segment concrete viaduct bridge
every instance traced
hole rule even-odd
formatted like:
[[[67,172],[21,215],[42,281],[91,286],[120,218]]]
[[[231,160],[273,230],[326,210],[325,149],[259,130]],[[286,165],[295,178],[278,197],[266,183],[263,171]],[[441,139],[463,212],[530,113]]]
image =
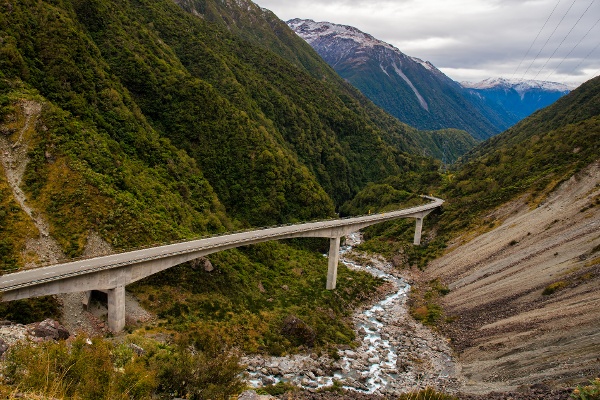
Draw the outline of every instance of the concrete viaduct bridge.
[[[297,224],[235,233],[126,252],[105,256],[74,261],[27,270],[5,275],[0,277],[0,292],[2,292],[2,301],[8,301],[55,294],[100,290],[108,293],[108,326],[115,332],[121,331],[125,325],[125,286],[146,277],[177,265],[220,251],[267,241],[303,237],[319,237],[330,238],[330,246],[326,289],[335,290],[341,237],[376,223],[402,218],[416,218],[414,244],[419,246],[424,217],[444,203],[441,199],[422,195],[432,203],[397,211],[340,219]]]

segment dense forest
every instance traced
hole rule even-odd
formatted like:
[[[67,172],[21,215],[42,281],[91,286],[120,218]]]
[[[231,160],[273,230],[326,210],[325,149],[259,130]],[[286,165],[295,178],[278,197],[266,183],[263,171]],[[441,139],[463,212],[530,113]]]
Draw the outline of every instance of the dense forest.
[[[94,228],[113,245],[124,247],[155,241],[163,241],[226,229],[234,225],[267,225],[333,215],[334,208],[350,198],[368,182],[409,170],[436,168],[430,161],[405,152],[421,153],[410,134],[415,131],[372,107],[363,109],[364,98],[339,80],[327,82],[332,73],[324,63],[320,66],[328,75],[317,77],[260,46],[230,32],[221,24],[209,23],[169,2],[63,2],[5,3],[2,15],[2,115],[17,115],[19,99],[27,98],[44,104],[40,123],[45,129],[36,136],[24,182],[39,210],[49,215],[51,225],[71,255],[81,253],[84,230]],[[80,182],[80,189],[68,184],[65,192],[52,179],[61,167]],[[58,222],[61,205],[67,204],[82,220],[74,226]],[[126,222],[119,225],[119,233],[111,230],[114,213],[123,214]],[[52,149],[54,163],[43,159],[45,149]],[[87,203],[85,213],[75,205]],[[157,201],[156,194],[170,200]]]
[[[240,34],[224,22],[200,17],[170,1],[27,1],[0,5],[0,107],[3,156],[0,205],[0,253],[3,271],[84,255],[91,235],[96,234],[116,251],[249,227],[333,217],[338,207],[370,182],[407,171],[435,171],[440,164],[423,156],[417,137],[427,137],[376,108],[357,91],[345,83],[281,22],[289,41],[283,46],[259,44],[256,34]],[[161,328],[180,334],[191,331],[221,331],[223,343],[250,351],[277,353],[299,350],[307,338],[283,336],[280,326],[289,314],[302,318],[315,336],[309,344],[328,347],[330,343],[349,343],[354,338],[348,318],[353,307],[380,282],[364,274],[340,270],[341,303],[338,295],[324,290],[326,260],[320,255],[325,244],[321,240],[265,244],[211,256],[218,272],[212,275],[185,265],[131,287],[145,305],[167,321]],[[2,304],[2,314],[23,323],[58,313],[59,306],[51,299]],[[45,230],[59,244],[52,255],[42,254],[31,244],[43,239]],[[272,13],[258,15],[272,22]],[[184,297],[171,296],[172,289]],[[300,43],[301,52],[292,51]]]

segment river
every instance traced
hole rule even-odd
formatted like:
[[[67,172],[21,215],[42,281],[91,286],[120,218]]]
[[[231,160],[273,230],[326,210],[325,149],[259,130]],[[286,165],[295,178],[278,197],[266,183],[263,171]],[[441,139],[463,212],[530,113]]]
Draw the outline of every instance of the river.
[[[360,253],[358,258],[354,247],[362,241],[361,233],[351,233],[346,239],[346,243],[340,250],[340,261],[350,268],[366,271],[387,281],[390,289],[385,298],[366,308],[357,311],[353,317],[358,344],[357,348],[339,350],[339,359],[335,360],[326,355],[319,357],[315,354],[303,354],[279,357],[251,356],[242,360],[248,367],[249,383],[255,388],[284,381],[311,390],[333,385],[334,381],[346,389],[385,395],[397,394],[431,387],[441,391],[452,392],[458,389],[461,384],[460,370],[445,339],[415,321],[408,313],[406,304],[410,285],[389,263],[377,257],[367,257]],[[359,264],[354,259],[369,260]]]

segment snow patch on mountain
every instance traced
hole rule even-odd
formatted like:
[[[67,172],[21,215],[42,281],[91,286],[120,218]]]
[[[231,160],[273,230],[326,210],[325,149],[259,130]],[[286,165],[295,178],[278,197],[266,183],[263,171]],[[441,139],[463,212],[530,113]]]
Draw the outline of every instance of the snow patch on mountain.
[[[335,24],[328,22],[318,22],[308,19],[300,19],[296,18],[286,22],[297,34],[310,44],[314,41],[322,37],[331,35],[341,39],[350,39],[362,46],[369,47],[381,46],[396,51],[400,51],[393,46],[355,28],[350,26]]]
[[[345,40],[351,40],[360,47],[372,48],[379,47],[390,51],[404,58],[405,57],[420,65],[430,72],[442,74],[434,65],[427,61],[424,61],[416,57],[407,56],[394,46],[390,44],[375,38],[373,36],[361,31],[355,27],[327,22],[316,22],[310,19],[302,19],[296,18],[286,22],[289,27],[308,43],[312,45],[320,39],[327,37]]]
[[[380,64],[380,67],[383,72],[389,77],[390,76],[389,73],[388,73],[383,65],[384,64]]]
[[[513,89],[522,95],[526,92],[533,90],[542,90],[552,92],[562,92],[569,93],[573,88],[561,83],[544,81],[496,78],[489,78],[479,82],[474,83],[472,82],[461,82],[461,84],[464,88],[473,89],[489,89],[496,88]]]
[[[409,79],[395,63],[393,65],[395,71],[410,87],[413,91],[417,98],[420,104],[425,110],[429,112],[429,108],[427,103],[423,97],[419,92],[417,89]]]
[[[435,72],[437,71],[437,68],[427,61],[424,61],[416,57],[410,57],[411,59],[425,68],[430,71]]]

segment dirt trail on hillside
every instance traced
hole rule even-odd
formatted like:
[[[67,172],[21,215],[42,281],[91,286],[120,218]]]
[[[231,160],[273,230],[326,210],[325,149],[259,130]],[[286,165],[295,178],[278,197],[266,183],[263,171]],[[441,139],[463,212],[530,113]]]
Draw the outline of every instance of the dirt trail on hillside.
[[[523,198],[506,205],[488,217],[504,221],[499,227],[464,244],[455,244],[449,253],[431,263],[427,270],[425,279],[440,277],[452,290],[443,300],[446,314],[457,317],[456,321],[445,326],[443,332],[451,338],[468,380],[466,390],[475,393],[497,390],[514,390],[520,386],[545,383],[555,386],[571,385],[600,375],[600,160],[561,185],[536,209],[530,210]],[[552,284],[556,290],[550,295]]]
[[[50,227],[43,214],[39,210],[35,210],[29,203],[26,195],[22,188],[23,178],[29,161],[28,152],[42,112],[42,103],[30,100],[21,100],[17,103],[18,109],[11,117],[11,122],[0,127],[0,163],[5,174],[15,200],[32,221],[39,232],[38,236],[28,238],[23,251],[25,262],[25,268],[32,268],[43,264],[56,263],[66,259],[65,255],[57,241],[51,236]],[[107,332],[108,328],[105,323],[107,311],[105,304],[94,303],[94,308],[89,311],[85,310],[83,304],[85,292],[61,294],[56,296],[62,306],[62,315],[61,322],[72,333],[80,332],[90,335],[99,335]],[[88,236],[86,246],[83,253],[83,257],[90,257],[106,255],[113,253],[113,248],[95,232],[90,232]],[[150,320],[153,316],[141,308],[133,296],[127,293],[126,300],[127,322],[131,325]]]

